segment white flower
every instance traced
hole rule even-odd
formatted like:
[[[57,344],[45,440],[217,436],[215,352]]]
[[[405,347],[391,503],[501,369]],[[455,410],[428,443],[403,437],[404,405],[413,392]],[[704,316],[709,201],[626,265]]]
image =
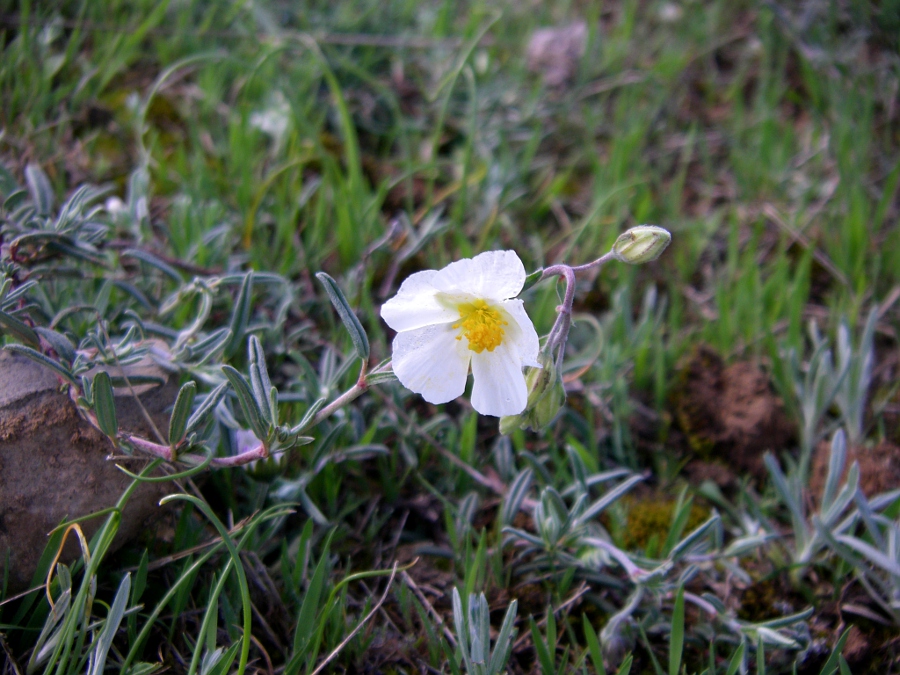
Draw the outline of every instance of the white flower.
[[[398,332],[393,342],[393,371],[404,386],[421,395],[430,403],[445,403],[463,394],[470,365],[473,373],[472,405],[479,414],[497,416],[520,414],[525,408],[528,394],[522,366],[541,367],[537,359],[539,348],[538,336],[521,300],[513,299],[522,289],[526,276],[523,264],[514,251],[493,251],[455,262],[440,270],[430,270],[413,274],[404,281],[396,295],[382,306],[381,314],[388,325]]]

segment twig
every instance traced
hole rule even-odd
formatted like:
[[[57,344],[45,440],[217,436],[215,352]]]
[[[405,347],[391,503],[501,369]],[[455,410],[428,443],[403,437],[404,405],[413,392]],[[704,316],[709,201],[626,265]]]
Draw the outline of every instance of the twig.
[[[356,384],[318,412],[309,426],[313,427],[326,419],[336,411],[354,400],[369,389],[369,385],[367,381],[366,364],[364,363],[358,380]],[[391,367],[391,363],[389,362],[367,375],[373,375],[387,372]]]
[[[221,536],[217,536],[206,542],[194,546],[174,554],[169,555],[149,563],[147,567],[148,571],[152,571],[204,550],[222,542]],[[228,530],[229,535],[234,535],[238,533],[251,522],[256,513],[254,513],[240,521]],[[138,566],[125,567],[125,572],[137,572]],[[286,512],[289,513],[294,513],[293,509]]]
[[[842,271],[838,269],[831,259],[808,239],[805,235],[797,231],[784,221],[774,205],[767,203],[762,206],[763,214],[769,218],[777,225],[783,229],[797,243],[804,248],[811,250],[814,258],[838,281],[843,285],[849,288],[851,285],[849,281]]]
[[[455,650],[457,645],[453,634],[445,624],[442,616],[435,610],[433,606],[412,578],[407,572],[404,571],[400,574],[404,582],[441,628],[452,649]]]
[[[318,675],[322,670],[348,643],[362,628],[380,608],[385,601],[397,571],[398,563],[395,562],[384,592],[374,607],[370,611],[345,638],[335,648],[317,667],[311,675]]]
[[[274,675],[274,670],[271,658],[259,639],[251,633],[250,638],[262,654],[268,668],[266,668],[268,675]],[[257,618],[260,618],[260,616],[257,611]]]
[[[116,365],[121,371],[121,375],[127,386],[130,394],[136,403],[143,417],[152,431],[155,435],[160,443],[164,443],[165,439],[158,428],[156,424],[136,393],[125,368],[121,363],[116,348],[98,311],[98,324],[109,346]]]
[[[21,671],[16,660],[14,656],[10,650],[7,644],[4,636],[0,633],[0,646],[3,650],[6,656],[8,664],[11,665],[15,675],[21,675]]]
[[[356,399],[368,389],[368,385],[364,382],[363,383],[357,382],[355,385],[335,399],[329,404],[321,409],[316,415],[311,426],[315,426],[326,419],[336,411]]]

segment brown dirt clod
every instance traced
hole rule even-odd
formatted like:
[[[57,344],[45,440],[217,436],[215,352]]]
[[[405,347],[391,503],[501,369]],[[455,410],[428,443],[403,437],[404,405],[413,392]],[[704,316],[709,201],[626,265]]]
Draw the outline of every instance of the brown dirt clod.
[[[768,450],[776,451],[790,446],[796,434],[794,426],[787,417],[781,399],[773,393],[768,377],[758,366],[749,362],[738,362],[726,367],[721,357],[709,348],[703,346],[696,349],[682,370],[679,384],[674,389],[672,399],[677,423],[684,433],[691,448],[702,460],[722,463],[736,473],[762,479],[766,474],[762,456]],[[724,480],[722,472],[712,472],[713,477]]]
[[[872,447],[858,446],[848,446],[842,481],[846,478],[846,474],[853,462],[858,462],[860,475],[860,488],[865,495],[869,497],[897,488],[900,484],[900,446],[888,441],[884,441]],[[821,498],[827,477],[831,443],[829,439],[824,439],[818,445],[814,453],[809,484],[811,494],[816,501]]]
[[[109,440],[82,418],[67,392],[62,391],[55,375],[29,359],[4,351],[0,355],[0,515],[0,578],[9,553],[9,593],[15,593],[28,587],[51,531],[65,520],[71,520],[115,505],[132,480],[106,459],[114,449]],[[148,517],[160,512],[158,501],[170,485],[144,483],[137,488],[124,509],[114,548],[139,533]],[[167,428],[166,408],[173,403],[178,390],[172,377],[166,385],[145,392],[139,399],[159,428]],[[120,428],[136,432],[148,438],[153,436],[136,401],[130,396],[116,395],[116,407]],[[63,551],[63,563],[81,554],[74,536],[69,536]],[[105,518],[91,518],[80,524],[89,539]],[[128,463],[130,470],[139,470],[141,464]]]

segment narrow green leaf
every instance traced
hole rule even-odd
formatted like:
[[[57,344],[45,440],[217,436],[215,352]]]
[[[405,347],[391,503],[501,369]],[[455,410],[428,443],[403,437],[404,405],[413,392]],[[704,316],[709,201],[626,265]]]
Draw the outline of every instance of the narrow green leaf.
[[[25,299],[25,295],[38,286],[37,281],[31,280],[21,283],[14,290],[8,290],[12,283],[12,279],[6,279],[4,286],[9,293],[3,296],[3,301],[6,303],[14,303]]]
[[[482,578],[485,571],[485,564],[487,549],[486,529],[482,529],[474,557],[472,563],[466,566],[464,577],[464,584],[465,594],[467,598],[471,598],[474,594],[474,590],[480,577]]]
[[[259,440],[265,440],[268,436],[268,427],[263,418],[251,389],[244,376],[231,366],[225,365],[221,368],[234,389],[247,422]]]
[[[188,501],[201,511],[218,532],[229,553],[229,560],[219,585],[221,589],[230,571],[234,571],[237,577],[240,594],[243,618],[242,630],[243,634],[240,639],[241,651],[237,672],[244,673],[248,658],[251,638],[252,612],[250,595],[244,567],[237,548],[224,524],[217,518],[208,504],[193,495],[176,494],[167,496],[160,501],[161,505],[177,499]],[[196,661],[192,660],[189,672],[194,672],[196,667]],[[201,633],[204,628],[201,624]]]
[[[667,556],[677,543],[682,535],[689,518],[693,501],[692,498],[685,499],[685,492],[683,489],[679,496],[666,539],[662,549],[663,556]]]
[[[18,185],[14,176],[4,164],[0,163],[0,195],[7,196],[18,189]]]
[[[594,628],[586,614],[582,615],[583,630],[592,662],[597,675],[606,675],[606,673],[603,661],[602,652],[598,637]]]
[[[900,563],[892,557],[883,553],[869,544],[855,537],[847,535],[838,535],[835,539],[841,543],[867,558],[869,562],[881,568],[896,578],[900,578]]]
[[[184,432],[183,437],[192,433],[204,424],[208,415],[211,414],[224,397],[229,386],[229,382],[225,382],[216,387],[213,391],[206,395],[203,401],[187,422]]]
[[[517,600],[513,599],[507,610],[492,652],[489,664],[488,671],[489,675],[497,675],[503,672],[508,662],[515,634],[514,625],[517,613]]]
[[[765,654],[765,650],[764,641],[761,635],[758,635],[756,656],[757,670],[757,675],[766,675]]]
[[[183,284],[184,280],[181,274],[175,268],[151,253],[140,249],[125,249],[120,255],[120,257],[133,258],[150,266],[156,269],[169,277],[178,284]]]
[[[634,475],[621,483],[607,492],[590,506],[585,511],[581,516],[582,520],[586,521],[591,519],[617,500],[638,483],[645,479],[640,475]]]
[[[557,644],[557,629],[555,617],[551,606],[547,605],[545,613],[546,619],[546,625],[547,643],[552,655],[555,655]]]
[[[48,178],[39,165],[31,163],[25,167],[25,175],[28,191],[37,213],[42,216],[48,216],[52,212],[55,199],[53,189]]]
[[[804,539],[797,543],[798,549],[804,546],[809,535],[806,525],[803,508],[789,485],[788,480],[774,456],[771,452],[766,452],[764,456],[764,463],[769,472],[774,487],[791,514],[795,537]]]
[[[346,298],[334,279],[324,272],[319,272],[315,275],[322,283],[333,305],[350,336],[352,340],[358,356],[365,361],[369,359],[369,344],[367,336],[359,320],[350,307]]]
[[[490,643],[490,622],[488,605],[484,594],[480,593],[477,597],[474,593],[469,595],[469,631],[471,642],[471,659],[481,670],[487,662]]]
[[[619,668],[616,675],[629,675],[633,662],[633,655],[629,654]]]
[[[300,610],[293,642],[293,648],[296,655],[307,652],[311,647],[311,638],[316,632],[317,624],[315,620],[319,609],[319,601],[324,588],[329,565],[329,549],[335,530],[332,530],[327,537],[314,572],[308,584]],[[299,560],[297,564],[303,564]]]
[[[132,591],[130,604],[135,605],[139,602],[146,587],[149,559],[147,550],[145,549],[142,556],[132,584]]]
[[[72,588],[65,588],[57,598],[54,606],[50,611],[45,620],[26,667],[26,672],[30,674],[34,672],[40,664],[48,659],[50,651],[58,644],[62,628],[61,624],[68,616],[72,598]]]
[[[277,425],[277,407],[273,409],[270,404],[270,394],[272,386],[267,373],[264,354],[260,342],[256,336],[250,335],[248,348],[250,381],[254,397],[263,417],[269,425]]]
[[[127,378],[123,376],[112,376],[110,379],[111,383],[114,388],[151,384],[157,386],[162,386],[167,382],[165,377],[150,375],[129,375]]]
[[[814,607],[809,607],[802,611],[768,620],[754,623],[754,627],[761,627],[775,629],[792,625],[810,618],[814,612]]]
[[[253,285],[253,272],[249,271],[244,277],[234,306],[229,327],[231,331],[231,338],[225,349],[225,355],[230,358],[238,352],[243,342],[247,327],[249,323],[250,307]]]
[[[726,675],[735,675],[741,667],[744,657],[746,646],[746,642],[742,641],[737,649],[733,654],[726,672]]]
[[[114,393],[109,374],[105,371],[100,371],[94,377],[92,382],[93,396],[93,408],[101,431],[115,442],[118,431],[118,425],[115,406]]]
[[[323,398],[320,398],[313,403],[307,410],[301,420],[291,431],[298,434],[305,430],[312,422],[317,414],[324,406],[327,399]]]
[[[3,210],[9,213],[14,213],[28,201],[28,192],[24,189],[17,189],[5,195],[5,198],[3,204]]]
[[[533,643],[536,651],[543,675],[555,675],[555,670],[553,666],[553,660],[551,657],[548,646],[543,637],[540,633],[536,624],[532,618],[529,619]]]
[[[696,542],[700,540],[710,530],[717,525],[720,519],[719,515],[714,511],[710,518],[692,531],[681,541],[673,548],[670,554],[670,559],[675,560],[689,552]]]
[[[474,673],[470,652],[468,623],[465,619],[465,612],[458,589],[455,586],[452,591],[452,608],[459,650],[466,668],[466,673]]]
[[[852,675],[852,671],[851,671],[848,663],[844,657],[841,654],[839,657],[839,663],[841,675]]]
[[[684,638],[684,587],[680,586],[677,592],[673,610],[669,649],[669,675],[678,675],[681,668],[681,664]]]
[[[447,663],[449,664],[451,675],[462,675],[455,655],[448,642],[441,636],[439,636],[440,644],[446,657]],[[472,672],[471,670],[466,672]]]
[[[230,341],[232,334],[229,328],[221,328],[211,333],[205,338],[190,346],[188,351],[190,358],[199,357],[194,365],[204,365],[220,353]]]
[[[526,495],[532,484],[534,474],[531,468],[527,467],[518,473],[507,491],[500,511],[501,525],[504,526],[511,524],[517,514]]]
[[[65,335],[51,329],[42,327],[36,327],[35,330],[41,338],[45,340],[50,346],[67,364],[71,364],[76,358],[76,352],[74,346]]]
[[[184,438],[189,417],[190,417],[197,389],[197,385],[193,380],[184,384],[180,389],[170,418],[168,438],[169,444],[173,446],[181,442]]]
[[[366,376],[366,384],[369,386],[374,386],[376,385],[390,383],[398,381],[398,379],[392,371],[385,371],[387,372],[375,373],[371,373]]]
[[[7,332],[23,342],[25,342],[35,347],[39,347],[40,343],[38,335],[33,329],[16,317],[5,312],[0,311],[0,324]]]
[[[131,587],[131,574],[127,572],[120,584],[101,631],[95,640],[90,653],[88,665],[88,675],[102,675],[105,669],[107,656],[112,643],[124,615]]]
[[[219,654],[215,664],[209,667],[208,673],[204,673],[201,669],[201,675],[227,675],[227,673],[232,672],[232,666],[238,654],[238,650],[241,645],[241,642],[237,642],[223,651],[220,647],[216,650]]]
[[[213,653],[216,649],[216,637],[218,626],[219,602],[219,595],[216,591],[217,581],[214,573],[210,586],[210,597],[207,603],[206,613],[208,614],[208,620],[203,622],[207,626],[204,637],[206,653]],[[199,649],[199,640],[197,647]]]

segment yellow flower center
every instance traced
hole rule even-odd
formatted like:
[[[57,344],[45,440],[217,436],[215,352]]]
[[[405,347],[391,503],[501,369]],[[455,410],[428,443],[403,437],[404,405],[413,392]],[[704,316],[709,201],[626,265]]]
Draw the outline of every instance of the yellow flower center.
[[[469,349],[479,354],[486,349],[489,353],[502,343],[504,332],[503,327],[509,324],[504,320],[499,310],[489,305],[486,301],[479,299],[469,303],[462,303],[457,306],[461,320],[451,326],[455,328],[461,328],[461,333],[456,339],[460,341],[464,335],[467,340]]]

